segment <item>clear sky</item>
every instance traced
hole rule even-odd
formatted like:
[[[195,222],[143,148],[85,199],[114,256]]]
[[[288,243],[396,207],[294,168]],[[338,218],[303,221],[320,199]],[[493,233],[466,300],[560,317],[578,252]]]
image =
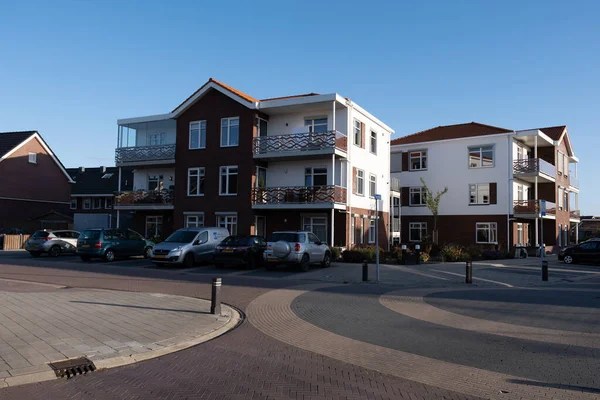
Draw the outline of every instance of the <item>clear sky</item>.
[[[169,112],[212,76],[258,98],[309,92],[337,92],[359,103],[394,129],[397,137],[440,125],[474,121],[514,129],[520,129],[567,124],[577,157],[581,184],[580,208],[584,214],[600,214],[600,185],[596,184],[598,169],[600,98],[600,1],[509,0],[501,1],[300,1],[143,1],[0,1],[0,131],[39,130],[67,167],[113,165],[117,137],[116,119]]]

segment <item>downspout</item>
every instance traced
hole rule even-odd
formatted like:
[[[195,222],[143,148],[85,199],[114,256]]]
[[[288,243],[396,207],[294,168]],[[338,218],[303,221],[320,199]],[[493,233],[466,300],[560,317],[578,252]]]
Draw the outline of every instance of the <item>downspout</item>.
[[[348,185],[348,176],[352,176],[351,156],[350,156],[352,145],[350,140],[351,118],[351,102],[346,99],[347,121],[346,138],[347,154],[346,171],[347,169],[346,178],[346,202],[347,210],[349,217],[346,223],[346,227],[347,231],[351,229],[352,226],[350,218],[354,218],[352,212],[351,197],[353,188],[352,187],[353,183],[353,179],[350,180],[350,185]],[[346,247],[349,249],[352,244],[352,240],[351,239],[355,232],[348,232],[349,233],[347,236],[350,243],[346,243]],[[355,227],[354,231],[357,229]],[[356,238],[353,239],[356,241]]]
[[[332,164],[331,183],[333,190],[334,196],[333,207],[331,211],[331,219],[330,223],[331,227],[330,233],[331,231],[330,246],[333,247],[334,245],[334,230],[335,224],[334,226],[335,203],[335,142],[336,120],[335,116],[336,104],[336,100],[334,100],[332,107],[333,107],[332,112],[332,128],[334,136],[334,151],[332,155]]]
[[[508,155],[509,153],[508,161],[508,174],[509,178],[508,181],[507,194],[508,198],[507,205],[508,203],[507,224],[507,252],[510,253],[510,244],[511,240],[510,229],[510,216],[513,209],[512,205],[514,204],[513,195],[513,186],[514,178],[513,163],[514,165],[513,156],[513,149],[514,141],[511,133],[508,136]]]

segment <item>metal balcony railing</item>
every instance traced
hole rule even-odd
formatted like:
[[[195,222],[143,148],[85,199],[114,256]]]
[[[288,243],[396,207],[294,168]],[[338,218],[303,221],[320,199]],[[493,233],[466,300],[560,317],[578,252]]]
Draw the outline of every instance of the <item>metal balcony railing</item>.
[[[299,204],[322,203],[346,203],[346,188],[338,186],[319,186],[315,187],[297,186],[292,187],[278,187],[256,188],[252,189],[252,204]]]
[[[146,146],[117,148],[115,151],[115,162],[117,165],[125,163],[140,162],[156,161],[175,160],[175,144],[166,144],[168,145]]]
[[[538,158],[531,158],[529,159],[514,160],[513,164],[513,168],[514,174],[521,174],[542,173],[551,177],[556,178],[556,170],[555,166],[542,159]]]
[[[514,201],[514,206],[513,206],[515,214],[540,214],[540,201],[536,199],[537,200],[518,200]],[[556,215],[556,204],[552,202],[546,201],[546,215]]]
[[[317,133],[305,133],[284,135],[268,136],[263,136],[254,138],[253,143],[253,153],[256,155],[277,152],[305,152],[328,149],[338,149],[343,151],[347,151],[347,136],[341,132],[335,131]]]
[[[159,205],[173,205],[173,200],[174,190],[168,190],[157,191],[152,190],[150,191],[143,190],[122,192],[116,196],[116,205],[121,206],[126,205],[130,206]]]

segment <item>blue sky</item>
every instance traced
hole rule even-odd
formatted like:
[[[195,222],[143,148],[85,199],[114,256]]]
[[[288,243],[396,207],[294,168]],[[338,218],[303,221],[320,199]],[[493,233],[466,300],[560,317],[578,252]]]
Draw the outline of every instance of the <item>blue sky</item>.
[[[600,214],[600,186],[594,183],[598,169],[592,161],[600,147],[599,122],[600,72],[600,1],[449,1],[331,2],[306,0],[301,2],[273,1],[222,1],[218,2],[112,1],[0,2],[0,131],[38,130],[67,166],[114,165],[114,149],[117,138],[116,119],[169,112],[211,76],[259,98],[307,92],[337,92],[358,102],[396,130],[396,137],[440,125],[474,121],[515,129],[567,124],[579,163],[581,186],[580,207],[585,214]]]

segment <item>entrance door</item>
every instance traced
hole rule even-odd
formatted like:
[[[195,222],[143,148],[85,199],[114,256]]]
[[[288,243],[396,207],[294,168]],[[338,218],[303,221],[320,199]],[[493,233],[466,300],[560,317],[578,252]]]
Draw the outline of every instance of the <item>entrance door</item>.
[[[255,235],[260,236],[266,237],[266,217],[262,216],[255,216]]]

